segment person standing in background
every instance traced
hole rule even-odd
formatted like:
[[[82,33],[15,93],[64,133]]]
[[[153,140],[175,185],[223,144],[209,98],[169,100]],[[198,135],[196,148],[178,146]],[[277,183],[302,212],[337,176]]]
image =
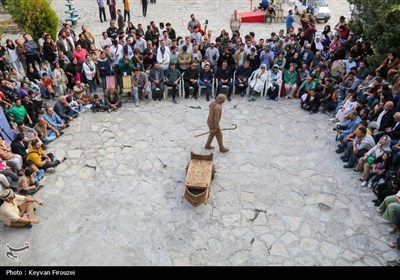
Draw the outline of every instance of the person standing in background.
[[[234,10],[233,16],[232,14],[231,16],[230,23],[230,27],[232,32],[236,31],[240,31],[241,24],[242,20],[240,16],[237,15],[237,10]]]
[[[147,11],[147,0],[141,0],[142,6],[142,12],[144,17],[146,17]]]
[[[111,20],[116,20],[116,0],[107,0],[107,4],[109,7],[109,9]]]
[[[98,5],[99,7],[100,21],[103,22],[103,18],[104,18],[104,21],[108,21],[106,19],[105,9],[104,2],[103,0],[97,0]],[[103,14],[103,17],[102,16]]]
[[[130,0],[123,0],[124,6],[124,22],[130,22]]]

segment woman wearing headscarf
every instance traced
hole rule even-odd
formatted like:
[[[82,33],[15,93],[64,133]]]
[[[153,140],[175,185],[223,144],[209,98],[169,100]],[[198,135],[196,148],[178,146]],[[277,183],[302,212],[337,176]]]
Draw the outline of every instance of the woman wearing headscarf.
[[[391,142],[391,138],[387,135],[383,135],[380,139],[378,143],[366,153],[365,154],[364,156],[360,158],[356,167],[355,166],[355,171],[363,171],[362,177],[365,181],[368,176],[368,175],[373,163],[378,159],[382,157],[385,153],[391,154],[392,151],[390,147]]]
[[[261,64],[260,68],[256,70],[253,74],[250,79],[250,91],[249,102],[257,100],[256,99],[256,95],[258,94],[262,94],[263,89],[264,91],[265,84],[268,78],[268,72],[266,69],[266,64]]]

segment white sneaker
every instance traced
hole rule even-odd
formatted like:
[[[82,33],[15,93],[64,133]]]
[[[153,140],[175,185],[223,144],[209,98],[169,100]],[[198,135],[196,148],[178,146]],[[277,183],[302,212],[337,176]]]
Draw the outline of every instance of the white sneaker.
[[[367,181],[363,181],[361,184],[362,188],[363,187],[367,186],[368,182]]]
[[[49,168],[47,168],[46,171],[48,173],[55,173],[56,169],[55,171],[55,168],[51,167]]]
[[[338,120],[335,118],[330,118],[329,121],[336,122]]]
[[[378,207],[377,206],[376,211],[380,213],[384,212],[384,210],[383,210]]]
[[[373,182],[369,182],[367,186],[368,188],[372,188],[373,184]]]

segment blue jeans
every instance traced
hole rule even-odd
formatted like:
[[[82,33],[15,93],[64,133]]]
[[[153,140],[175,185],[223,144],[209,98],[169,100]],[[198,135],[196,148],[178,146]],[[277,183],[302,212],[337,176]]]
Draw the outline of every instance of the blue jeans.
[[[212,94],[212,85],[211,83],[207,83],[201,80],[199,80],[199,85],[205,87],[206,87],[206,97],[208,97],[209,98]]]
[[[56,139],[57,137],[56,133],[54,132],[55,131],[49,130],[47,136],[48,137],[40,137],[40,138],[42,142],[50,142]]]
[[[39,181],[43,178],[44,174],[45,171],[43,169],[39,169],[38,172],[37,172],[35,177],[36,181]]]
[[[91,80],[87,79],[87,83],[89,84],[89,88],[91,93],[95,93],[97,88],[96,84],[94,79]]]

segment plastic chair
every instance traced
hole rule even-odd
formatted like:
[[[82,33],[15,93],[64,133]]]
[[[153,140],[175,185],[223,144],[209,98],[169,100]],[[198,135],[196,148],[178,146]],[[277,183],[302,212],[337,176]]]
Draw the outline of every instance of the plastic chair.
[[[168,90],[172,89],[172,87],[167,85],[164,82],[164,89],[163,98],[166,99],[167,99],[168,95]],[[183,97],[182,94],[182,78],[178,83],[178,95],[181,99]]]

